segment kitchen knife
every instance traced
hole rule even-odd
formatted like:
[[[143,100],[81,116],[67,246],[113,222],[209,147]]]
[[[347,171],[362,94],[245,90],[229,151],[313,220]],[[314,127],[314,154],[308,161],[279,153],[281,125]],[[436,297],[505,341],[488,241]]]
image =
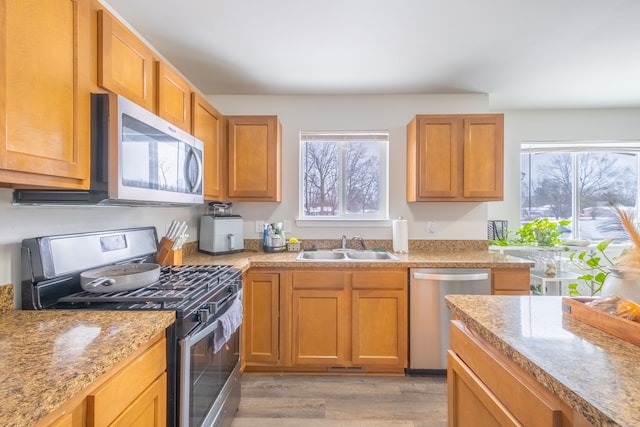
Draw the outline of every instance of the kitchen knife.
[[[165,235],[165,237],[171,240],[172,240],[172,237],[171,237],[175,231],[178,225],[178,221],[174,219],[171,223],[169,228]]]
[[[186,223],[182,221],[178,221],[176,226],[173,232],[169,238],[174,241],[175,241],[180,234],[180,231],[181,227]]]
[[[176,236],[174,240],[174,244],[172,247],[173,251],[179,248],[179,244],[180,240],[182,240],[185,233],[188,227],[186,223],[187,222],[182,222],[180,226],[178,227],[178,231],[176,232]]]

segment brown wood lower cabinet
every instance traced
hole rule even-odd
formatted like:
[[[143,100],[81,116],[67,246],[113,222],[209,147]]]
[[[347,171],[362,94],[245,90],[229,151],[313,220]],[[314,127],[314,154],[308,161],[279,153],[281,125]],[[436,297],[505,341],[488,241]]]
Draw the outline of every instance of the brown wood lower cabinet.
[[[280,365],[280,305],[281,271],[271,269],[252,269],[247,273],[243,289],[243,307],[244,313],[243,322],[242,364],[246,366],[259,366]]]
[[[167,386],[166,363],[166,340],[163,333],[117,369],[99,378],[96,382],[81,394],[75,397],[48,418],[43,420],[37,426],[74,427],[87,426],[91,427],[106,426],[138,426],[163,427],[167,425]]]
[[[245,285],[245,329],[243,354],[246,370],[266,371],[319,372],[333,371],[402,373],[407,365],[408,316],[407,309],[407,269],[360,269],[330,268],[326,269],[250,269]],[[278,355],[276,359],[274,347],[277,347]],[[278,327],[272,323],[277,318]]]
[[[528,373],[493,346],[474,333],[460,320],[451,321],[451,349],[448,354],[447,388],[448,392],[448,426],[453,427],[464,427],[472,425],[485,426],[525,426],[538,427],[586,426],[590,425],[586,419],[574,411],[557,396],[552,393]]]

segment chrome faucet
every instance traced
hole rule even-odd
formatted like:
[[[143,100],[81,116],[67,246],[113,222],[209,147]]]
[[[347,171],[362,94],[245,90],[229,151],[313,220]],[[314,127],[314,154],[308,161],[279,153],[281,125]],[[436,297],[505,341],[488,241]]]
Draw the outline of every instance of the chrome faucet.
[[[351,239],[356,241],[360,242],[361,248],[362,250],[366,250],[366,247],[365,242],[363,238],[359,236],[356,236]]]
[[[347,249],[347,239],[346,235],[342,235],[341,242],[341,249]]]

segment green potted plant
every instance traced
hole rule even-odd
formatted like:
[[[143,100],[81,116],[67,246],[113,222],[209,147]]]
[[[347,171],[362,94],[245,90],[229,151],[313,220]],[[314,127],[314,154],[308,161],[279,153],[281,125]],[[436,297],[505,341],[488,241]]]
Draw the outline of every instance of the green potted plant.
[[[558,226],[566,226],[570,224],[570,220],[564,220],[552,221],[546,218],[538,218],[520,227],[513,238],[508,230],[504,238],[496,240],[490,240],[489,244],[500,246],[542,246],[546,247],[557,246],[562,244],[560,237],[562,233]]]
[[[588,288],[591,296],[599,294],[607,277],[611,272],[608,267],[615,264],[614,260],[607,256],[605,251],[610,244],[612,240],[603,240],[595,248],[572,252],[569,256],[569,261],[584,273],[576,279],[584,281]],[[582,294],[579,289],[579,283],[575,282],[568,285],[569,293],[570,296],[581,296]]]

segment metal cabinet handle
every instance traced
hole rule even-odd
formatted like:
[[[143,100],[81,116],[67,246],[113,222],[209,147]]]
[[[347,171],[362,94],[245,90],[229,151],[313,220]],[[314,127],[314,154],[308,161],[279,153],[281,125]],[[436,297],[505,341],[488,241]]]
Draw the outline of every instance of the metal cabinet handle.
[[[415,272],[417,273],[413,273],[413,278],[416,279],[430,280],[441,281],[475,281],[484,280],[488,279],[488,273],[461,274],[449,274],[427,273],[419,273]]]

